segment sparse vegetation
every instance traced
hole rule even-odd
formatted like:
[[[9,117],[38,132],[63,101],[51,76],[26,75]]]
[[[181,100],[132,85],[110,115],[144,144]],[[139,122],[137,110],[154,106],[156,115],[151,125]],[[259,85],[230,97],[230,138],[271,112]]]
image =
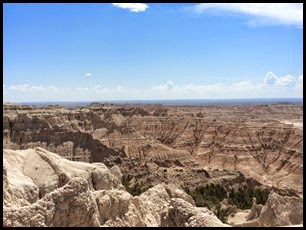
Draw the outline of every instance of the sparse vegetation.
[[[229,194],[229,204],[238,206],[237,207],[237,208],[244,209],[250,209],[252,206],[252,201],[253,197],[256,197],[256,203],[259,204],[266,204],[267,199],[270,192],[268,189],[263,189],[263,190],[259,188],[252,189],[244,187],[239,187],[237,191],[236,191],[232,189]]]
[[[270,191],[267,189],[263,189],[257,188],[253,189],[245,187],[240,187],[236,190],[232,189],[231,190],[228,195],[224,188],[218,184],[217,185],[213,184],[208,184],[205,186],[199,186],[192,190],[185,188],[185,192],[192,196],[194,200],[197,207],[206,207],[213,211],[218,218],[223,222],[226,222],[227,218],[229,214],[229,209],[221,208],[220,202],[227,198],[230,205],[236,205],[237,208],[242,209],[249,209],[252,207],[253,197],[256,197],[256,203],[265,205],[269,195]]]
[[[218,183],[217,185],[213,184],[208,184],[205,186],[200,186],[196,188],[193,190],[189,190],[189,188],[185,189],[186,192],[193,197],[194,200],[197,207],[207,207],[211,209],[224,199],[227,198],[226,190],[221,186]]]

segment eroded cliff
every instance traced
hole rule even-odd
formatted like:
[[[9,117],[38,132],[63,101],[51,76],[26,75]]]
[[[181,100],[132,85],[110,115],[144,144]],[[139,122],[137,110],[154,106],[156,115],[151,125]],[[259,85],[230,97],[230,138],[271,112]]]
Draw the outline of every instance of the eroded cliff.
[[[193,170],[197,172],[205,170],[211,176],[215,170],[226,170],[222,177],[221,173],[219,182],[226,173],[230,174],[240,172],[264,185],[293,190],[298,193],[302,193],[303,148],[302,127],[294,125],[302,120],[303,105],[285,104],[245,106],[173,106],[151,105],[124,105],[102,104],[95,103],[90,106],[72,109],[56,106],[37,107],[33,106],[4,105],[3,127],[3,143],[5,148],[14,149],[24,149],[38,147],[42,147],[75,161],[92,162],[101,162],[120,165],[122,172],[127,173],[135,167],[140,167],[139,171],[148,173],[142,180],[160,181],[178,183],[183,187],[187,185],[206,182],[208,177],[206,174],[192,173],[194,179],[190,178],[181,179]],[[175,180],[175,174],[182,175],[179,180]],[[138,180],[143,175],[139,173]]]

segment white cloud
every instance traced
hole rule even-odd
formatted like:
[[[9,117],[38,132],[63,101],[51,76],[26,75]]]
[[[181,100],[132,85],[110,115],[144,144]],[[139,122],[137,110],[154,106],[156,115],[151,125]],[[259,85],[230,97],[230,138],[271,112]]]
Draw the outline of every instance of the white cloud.
[[[27,91],[29,89],[30,85],[26,84],[22,85],[10,86],[9,89],[14,90],[23,91]]]
[[[114,6],[125,9],[129,9],[132,12],[142,12],[146,10],[149,6],[147,4],[141,3],[112,3]]]
[[[286,75],[288,76],[280,77],[276,83],[278,85],[284,87],[293,87],[296,83],[296,82],[295,78],[290,75]]]
[[[237,13],[241,13],[253,16],[253,18],[249,21],[249,25],[254,26],[261,24],[269,25],[273,24],[277,24],[294,25],[298,26],[302,28],[303,26],[303,3],[202,3],[198,4],[193,8],[195,12],[200,13],[209,9],[221,10],[225,11],[229,11]]]
[[[231,87],[247,87],[251,86],[251,82],[247,81],[242,81],[240,82],[231,84]]]
[[[290,75],[288,75],[281,77],[276,76],[273,72],[268,72],[262,82],[241,81],[230,84],[220,84],[220,83],[205,85],[199,85],[189,84],[177,85],[170,81],[169,81],[164,84],[152,87],[151,91],[155,94],[159,95],[166,99],[176,99],[183,98],[187,99],[204,98],[212,98],[216,99],[218,98],[222,99],[229,98],[255,98],[288,97],[302,97],[303,93],[301,80],[303,79],[302,75],[297,79]],[[171,82],[171,88],[166,87],[170,85],[169,82]]]
[[[57,87],[53,86],[46,86],[42,85],[36,86],[35,85],[31,86],[29,84],[26,84],[22,85],[10,86],[9,89],[12,90],[24,92],[41,92],[56,91],[57,89]]]
[[[283,76],[285,77],[280,77],[276,76],[273,72],[269,72],[268,74],[267,72],[266,78],[264,80],[264,84],[268,86],[285,87],[283,88],[293,87],[295,86],[297,82],[295,78],[293,76],[289,75]]]
[[[274,85],[276,82],[278,77],[272,72],[268,72],[266,75],[266,79],[265,77],[264,82],[266,85]]]
[[[231,84],[223,84],[219,83],[211,84],[176,84],[172,81],[168,81],[163,84],[154,86],[148,88],[136,89],[130,88],[120,85],[110,88],[104,87],[100,85],[71,88],[58,87],[54,86],[34,85],[27,84],[11,86],[6,85],[4,97],[4,101],[18,102],[37,101],[77,101],[130,100],[141,99],[145,100],[154,99],[218,99],[241,98],[268,98],[303,97],[303,75],[295,77],[288,75],[279,77],[270,71],[261,81],[257,82],[245,81],[235,82]]]
[[[171,81],[167,81],[164,85],[154,86],[152,88],[153,90],[160,91],[160,90],[162,91],[166,91],[170,90],[174,88],[174,83]]]
[[[174,85],[172,81],[168,81],[165,85],[165,87],[168,91],[169,90],[173,89]]]
[[[88,77],[92,76],[92,73],[86,73],[85,76]]]
[[[227,85],[218,83],[214,84],[206,85],[199,85],[189,84],[177,85],[173,83],[171,85],[171,91],[166,87],[167,83],[163,85],[157,86],[152,86],[152,92],[153,92],[162,96],[166,99],[182,99],[208,98],[206,99],[215,98],[221,98],[219,99],[228,98],[238,98],[255,97],[258,92],[259,85],[252,85],[249,81],[242,81],[235,83]]]
[[[116,88],[117,91],[123,91],[125,89],[120,85],[119,84]]]

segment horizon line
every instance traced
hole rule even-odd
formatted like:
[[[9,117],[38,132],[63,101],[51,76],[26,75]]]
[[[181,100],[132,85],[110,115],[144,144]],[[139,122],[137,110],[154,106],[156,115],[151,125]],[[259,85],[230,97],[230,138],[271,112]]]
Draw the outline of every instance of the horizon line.
[[[197,101],[201,100],[212,101],[217,101],[228,100],[226,101],[235,100],[303,100],[303,97],[278,98],[276,97],[274,98],[217,98],[213,99],[209,98],[187,99],[138,99],[124,99],[104,100],[86,100],[82,101],[78,100],[72,101],[74,100],[64,101],[26,101],[22,102],[18,101],[9,101],[3,102],[3,104],[8,103],[78,103],[85,102],[83,103],[93,102],[91,103],[98,102],[121,102],[128,101],[126,102],[137,101],[144,101],[142,102],[149,101]]]

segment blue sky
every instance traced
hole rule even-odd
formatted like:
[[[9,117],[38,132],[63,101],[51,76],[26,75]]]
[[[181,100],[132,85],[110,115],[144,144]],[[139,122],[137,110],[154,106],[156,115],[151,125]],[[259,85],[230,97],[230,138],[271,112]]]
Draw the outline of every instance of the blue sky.
[[[303,4],[297,4],[185,4],[60,4],[4,4],[4,75],[3,79],[4,101],[18,102],[27,101],[68,101],[142,99],[190,99],[302,97],[303,69],[303,36]]]

